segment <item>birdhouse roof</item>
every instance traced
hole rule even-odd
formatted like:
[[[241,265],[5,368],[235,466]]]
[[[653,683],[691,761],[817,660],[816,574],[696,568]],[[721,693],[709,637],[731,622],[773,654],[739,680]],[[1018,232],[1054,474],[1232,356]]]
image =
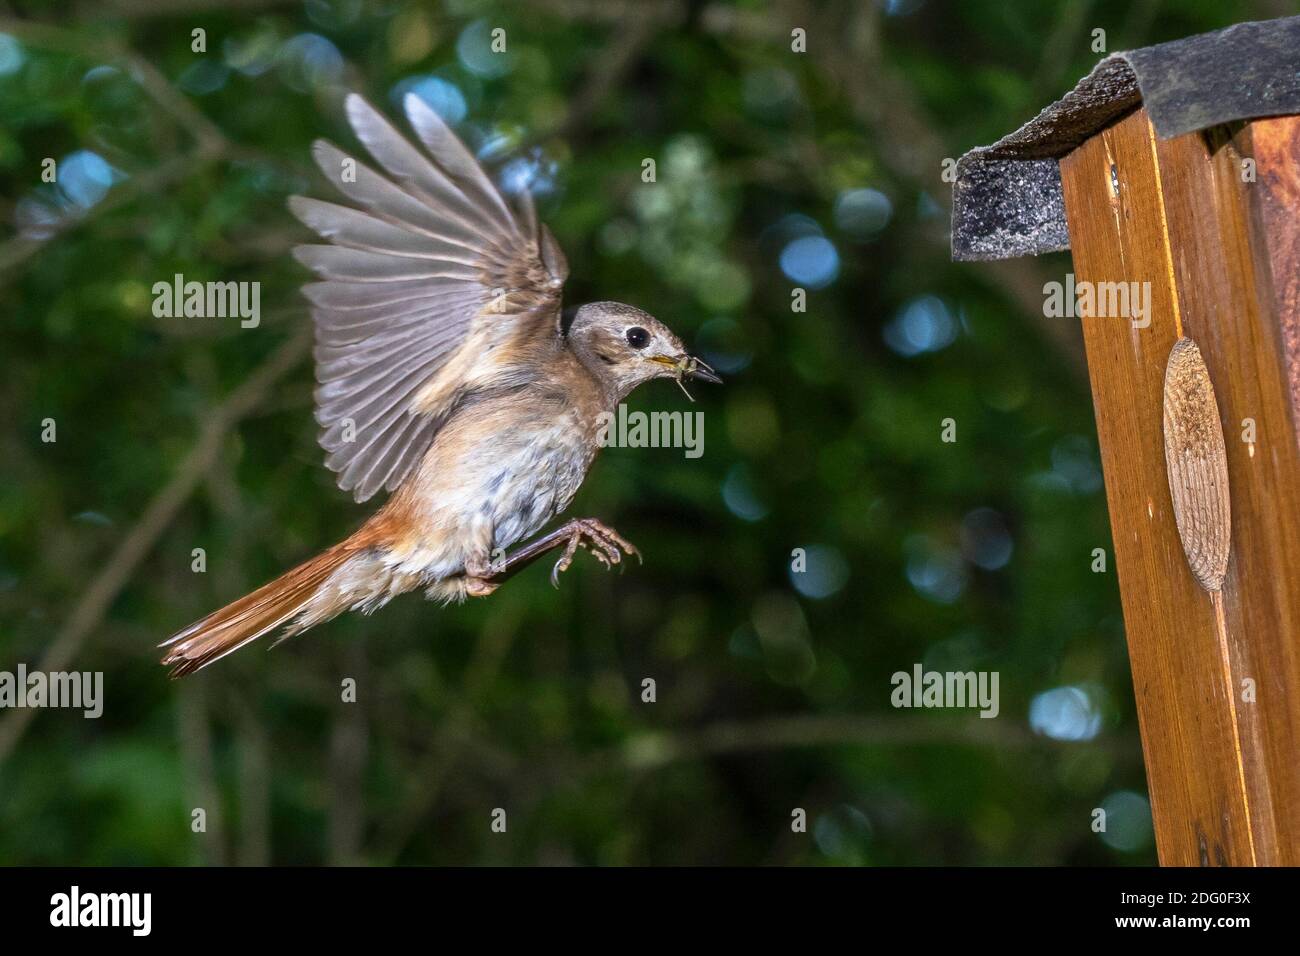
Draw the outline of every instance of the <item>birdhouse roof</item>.
[[[956,260],[1000,259],[1069,249],[1058,160],[1110,123],[1144,105],[1158,136],[1165,139],[1235,120],[1300,113],[1300,15],[1276,20],[1242,23],[1223,30],[1107,56],[1068,93],[1018,129],[993,144],[971,150],[958,160],[953,198],[952,253]]]

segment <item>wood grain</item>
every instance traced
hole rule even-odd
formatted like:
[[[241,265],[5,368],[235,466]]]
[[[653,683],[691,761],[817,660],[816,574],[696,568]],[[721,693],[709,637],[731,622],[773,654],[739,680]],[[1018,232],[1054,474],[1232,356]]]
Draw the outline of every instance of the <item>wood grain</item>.
[[[1141,109],[1090,139],[1060,164],[1078,281],[1151,283],[1152,323],[1143,329],[1120,317],[1082,319],[1159,856],[1164,864],[1300,864],[1300,579],[1294,558],[1300,554],[1300,450],[1280,312],[1273,293],[1276,249],[1283,239],[1271,226],[1241,169],[1250,133],[1243,127],[1158,141]],[[1204,591],[1183,554],[1163,451],[1164,375],[1168,354],[1184,336],[1196,342],[1217,395],[1231,509],[1230,550],[1219,592]],[[1259,180],[1277,170],[1260,159]]]
[[[1213,387],[1201,353],[1192,339],[1180,338],[1170,352],[1164,379],[1163,422],[1166,466],[1175,521],[1189,566],[1195,578],[1209,593],[1221,590],[1230,553],[1230,507],[1225,444]]]
[[[1238,135],[1238,148],[1245,155],[1255,160],[1256,188],[1250,190],[1254,216],[1267,240],[1267,256],[1278,326],[1282,340],[1297,438],[1300,443],[1300,116],[1283,116],[1256,121],[1245,126]]]

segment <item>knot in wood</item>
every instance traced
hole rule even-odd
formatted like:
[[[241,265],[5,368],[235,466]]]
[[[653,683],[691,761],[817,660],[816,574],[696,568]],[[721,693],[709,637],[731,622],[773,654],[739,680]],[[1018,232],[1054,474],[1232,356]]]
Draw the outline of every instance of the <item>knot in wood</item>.
[[[1179,536],[1193,576],[1208,592],[1220,591],[1225,580],[1230,548],[1230,502],[1225,442],[1215,394],[1201,351],[1191,339],[1181,337],[1172,348],[1166,366],[1163,397],[1163,428],[1168,481]]]

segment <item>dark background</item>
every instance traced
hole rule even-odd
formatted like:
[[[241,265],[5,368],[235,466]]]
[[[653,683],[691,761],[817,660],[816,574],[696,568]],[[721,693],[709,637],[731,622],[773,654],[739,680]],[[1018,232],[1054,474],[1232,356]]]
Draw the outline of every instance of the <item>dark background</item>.
[[[1042,317],[1042,284],[1070,270],[1066,254],[1004,264],[951,264],[942,161],[1010,132],[1094,65],[1093,29],[1111,52],[1297,10],[1283,2],[615,2],[419,3],[400,0],[122,0],[79,4],[0,3],[0,318],[4,329],[0,394],[0,669],[102,670],[107,701],[98,721],[68,710],[0,712],[0,864],[368,863],[1129,864],[1155,861],[1086,372],[1074,321]],[[572,509],[608,520],[642,549],[646,562],[614,575],[582,556],[554,591],[538,566],[484,601],[445,610],[408,595],[369,618],[351,614],[268,653],[263,642],[179,684],[166,681],[156,643],[347,534],[369,513],[335,488],[315,441],[301,269],[287,251],[308,236],[284,208],[291,192],[332,198],[307,153],[317,135],[355,149],[339,109],[345,91],[358,90],[396,119],[403,92],[425,95],[511,187],[529,183],[572,264],[567,303],[614,298],[654,311],[725,375],[726,386],[695,388],[706,427],[702,458],[674,449],[608,449]],[[1002,714],[892,709],[890,676],[913,667],[999,672]],[[261,282],[262,326],[243,330],[236,319],[155,319],[151,287],[173,277]],[[686,398],[665,382],[633,395],[635,410],[685,410]],[[43,158],[58,159],[59,182],[40,183]],[[488,51],[491,28],[506,29],[507,53]],[[340,702],[343,679],[357,680],[358,703]],[[793,287],[808,290],[806,313],[791,312]],[[807,810],[807,833],[791,832],[792,809]],[[793,28],[807,30],[807,53],[791,52]],[[505,835],[488,827],[496,807],[508,811]],[[791,572],[792,549],[806,548],[808,570]],[[657,183],[640,181],[645,157],[657,160]],[[1106,834],[1090,828],[1096,807],[1109,811]],[[206,833],[190,831],[194,807],[207,811]],[[956,420],[957,442],[939,441],[944,418]],[[193,548],[206,550],[207,572],[191,571]],[[640,700],[645,677],[657,681],[657,702]],[[1106,573],[1092,572],[1094,548],[1107,549]],[[44,419],[55,419],[57,442],[41,442]],[[190,50],[195,28],[206,30],[206,53]]]

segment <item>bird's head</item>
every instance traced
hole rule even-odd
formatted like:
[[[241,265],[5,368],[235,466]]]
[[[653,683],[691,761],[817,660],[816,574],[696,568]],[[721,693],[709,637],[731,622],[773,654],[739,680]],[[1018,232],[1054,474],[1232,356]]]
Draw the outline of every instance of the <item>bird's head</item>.
[[[585,305],[578,309],[568,330],[569,344],[581,361],[602,381],[609,383],[621,398],[643,383],[658,378],[673,378],[690,399],[684,383],[688,378],[717,383],[722,381],[709,366],[689,353],[679,338],[661,322],[642,310],[616,302],[600,302]]]

